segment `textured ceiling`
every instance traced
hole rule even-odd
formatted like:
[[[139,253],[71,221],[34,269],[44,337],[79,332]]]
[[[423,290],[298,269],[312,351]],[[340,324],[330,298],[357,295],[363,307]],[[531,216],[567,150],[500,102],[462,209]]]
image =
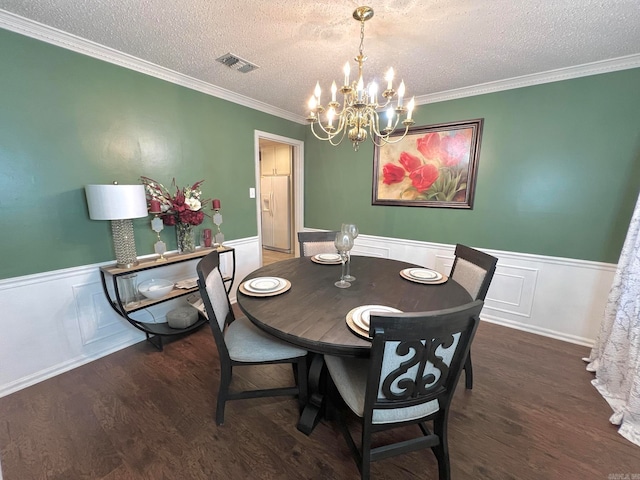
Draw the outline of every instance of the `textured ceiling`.
[[[343,64],[357,55],[360,26],[351,13],[362,2],[338,0],[311,1],[301,0],[224,0],[0,0],[0,9],[155,64],[193,78],[301,116],[305,115],[307,101],[318,79],[326,92],[332,80],[340,81]],[[369,57],[365,65],[365,81],[376,78],[379,82],[390,65],[405,82],[409,96],[421,96],[632,55],[640,55],[640,0],[373,0],[367,3],[375,10],[374,17],[365,24],[364,54]],[[243,75],[214,61],[229,51],[259,66],[258,70]]]

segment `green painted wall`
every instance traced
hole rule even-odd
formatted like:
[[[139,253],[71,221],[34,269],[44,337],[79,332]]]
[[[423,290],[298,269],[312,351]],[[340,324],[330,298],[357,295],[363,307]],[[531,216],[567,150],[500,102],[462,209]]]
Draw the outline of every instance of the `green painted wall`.
[[[4,30],[0,30],[0,201],[2,232],[0,236],[0,279],[111,260],[114,256],[109,222],[89,220],[83,186],[92,183],[138,183],[140,175],[149,176],[169,186],[174,176],[179,187],[203,179],[204,198],[221,198],[224,216],[223,232],[228,240],[257,234],[255,200],[248,198],[248,188],[254,186],[254,129],[303,140],[306,132],[304,126],[269,115]],[[151,253],[155,235],[150,229],[149,219],[134,220],[138,255]],[[175,234],[171,226],[161,234],[170,248],[175,248]]]
[[[205,178],[204,196],[223,200],[224,230],[227,239],[256,235],[255,201],[248,198],[248,188],[254,186],[253,137],[256,129],[305,141],[305,226],[330,229],[347,220],[358,222],[363,233],[446,243],[461,242],[480,247],[616,263],[640,186],[640,68],[418,107],[416,114],[417,125],[476,118],[485,118],[474,210],[462,210],[371,206],[372,147],[366,143],[356,154],[348,143],[336,148],[313,139],[307,127],[0,29],[0,168],[1,248],[0,279],[114,259],[109,223],[88,219],[83,186],[89,183],[136,183],[142,174],[169,185],[174,176],[180,186]],[[151,253],[154,236],[147,219],[134,220],[138,254]],[[173,231],[168,227],[162,235],[172,249],[175,245]]]
[[[485,120],[473,210],[407,207],[371,206],[373,149],[369,141],[356,154],[348,142],[335,149],[307,134],[305,173],[305,224],[309,227],[334,229],[346,220],[358,223],[363,233],[451,244],[462,243],[485,248],[616,263],[623,243],[640,186],[640,68],[420,106],[416,113],[416,126],[478,118]]]

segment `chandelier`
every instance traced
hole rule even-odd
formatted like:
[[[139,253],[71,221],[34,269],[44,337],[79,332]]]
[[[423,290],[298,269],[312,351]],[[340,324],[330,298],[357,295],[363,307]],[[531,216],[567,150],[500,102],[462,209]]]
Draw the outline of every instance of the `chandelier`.
[[[354,59],[358,65],[357,80],[350,82],[350,67],[348,61],[344,67],[344,82],[339,91],[334,80],[331,86],[331,100],[326,107],[321,104],[321,89],[318,81],[309,103],[310,114],[307,119],[311,126],[311,130],[318,139],[328,141],[334,146],[340,145],[346,134],[357,152],[360,143],[370,137],[373,143],[379,147],[387,143],[397,143],[405,137],[410,126],[414,124],[412,115],[415,103],[413,98],[404,107],[405,84],[402,80],[396,93],[393,87],[394,70],[390,68],[385,76],[387,87],[381,94],[382,98],[378,103],[378,85],[374,80],[365,87],[363,76],[363,64],[367,58],[363,54],[364,30],[365,22],[374,16],[373,9],[367,6],[360,6],[353,13],[353,18],[361,22],[359,54]],[[391,136],[401,122],[404,132],[392,141]],[[336,98],[338,91],[344,96],[342,109]],[[386,121],[380,119],[379,113],[385,113]],[[406,115],[405,119],[400,121],[402,115]],[[397,102],[393,101],[397,92]]]

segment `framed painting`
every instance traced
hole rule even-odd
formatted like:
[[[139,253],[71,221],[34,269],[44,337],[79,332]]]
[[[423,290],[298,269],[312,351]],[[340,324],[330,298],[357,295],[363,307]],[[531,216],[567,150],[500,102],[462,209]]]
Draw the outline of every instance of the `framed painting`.
[[[386,143],[381,146],[374,146],[374,161],[372,205],[460,208],[472,209],[483,123],[483,119],[471,120],[410,128],[406,136],[396,143]]]

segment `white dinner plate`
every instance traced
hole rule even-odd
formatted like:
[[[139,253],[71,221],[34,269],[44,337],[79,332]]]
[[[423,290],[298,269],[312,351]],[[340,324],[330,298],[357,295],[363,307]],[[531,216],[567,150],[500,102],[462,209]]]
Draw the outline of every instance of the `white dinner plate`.
[[[438,280],[442,278],[442,275],[435,271],[429,269],[421,268],[411,268],[406,270],[407,275],[418,280],[426,281],[433,280]]]
[[[352,314],[353,321],[356,325],[365,330],[368,331],[370,326],[370,315],[378,313],[402,313],[401,310],[392,307],[381,305],[366,305],[356,308]]]
[[[322,254],[317,254],[315,257],[317,260],[325,262],[334,262],[341,261],[341,259],[340,255],[331,253],[326,253]]]
[[[248,291],[256,293],[270,293],[278,291],[286,285],[286,283],[283,279],[276,277],[259,277],[245,282],[244,287]]]

